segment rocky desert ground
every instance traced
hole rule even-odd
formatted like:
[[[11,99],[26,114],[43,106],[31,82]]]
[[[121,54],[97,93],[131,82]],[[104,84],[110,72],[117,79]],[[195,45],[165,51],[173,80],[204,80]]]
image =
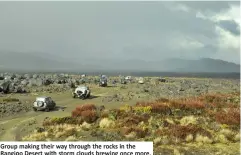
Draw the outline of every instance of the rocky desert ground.
[[[125,84],[120,84],[120,77],[108,77],[108,87],[100,87],[98,84],[98,76],[87,76],[83,78],[79,75],[57,74],[19,74],[1,73],[0,78],[0,141],[37,141],[41,140],[52,141],[60,140],[69,141],[118,141],[122,140],[153,141],[155,154],[164,154],[207,155],[220,154],[234,155],[239,154],[240,146],[240,79],[223,79],[168,77],[144,77],[144,84],[139,84],[135,78]],[[57,105],[55,110],[48,112],[36,112],[32,110],[32,104],[37,96],[51,96]],[[91,90],[91,97],[84,100],[73,98],[71,92],[79,85],[87,85]]]

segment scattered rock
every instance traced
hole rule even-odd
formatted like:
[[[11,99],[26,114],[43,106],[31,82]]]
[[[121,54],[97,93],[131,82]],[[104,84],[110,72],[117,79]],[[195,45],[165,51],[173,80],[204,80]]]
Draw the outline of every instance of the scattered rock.
[[[32,105],[28,103],[16,102],[10,102],[6,103],[0,103],[0,118],[1,118],[14,115],[16,114],[28,112],[28,111],[32,110]]]

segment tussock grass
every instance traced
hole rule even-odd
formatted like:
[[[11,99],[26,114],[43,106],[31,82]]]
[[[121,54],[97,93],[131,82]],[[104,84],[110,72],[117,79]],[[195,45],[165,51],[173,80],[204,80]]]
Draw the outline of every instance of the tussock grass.
[[[97,110],[98,108],[92,104],[88,104],[82,105],[73,110],[72,115],[66,118],[56,118],[45,124],[45,131],[25,137],[25,140],[55,140],[76,141],[81,139],[80,133],[91,133],[96,138],[102,138],[99,140],[110,140],[121,139],[125,141],[128,140],[153,140],[155,147],[162,146],[184,146],[195,145],[197,149],[203,149],[200,147],[218,145],[227,146],[231,143],[239,143],[240,139],[239,122],[239,111],[236,106],[235,100],[226,100],[225,97],[234,98],[239,94],[230,94],[226,95],[218,94],[211,94],[198,97],[182,99],[168,99],[162,98],[158,100],[145,102],[138,102],[133,106],[126,106],[119,109],[112,109],[100,111]],[[175,152],[175,154],[181,154],[185,152],[185,150],[178,148]],[[150,112],[146,112],[145,107],[150,107]],[[136,107],[143,107],[138,110],[134,110]],[[175,112],[179,109],[179,113]]]

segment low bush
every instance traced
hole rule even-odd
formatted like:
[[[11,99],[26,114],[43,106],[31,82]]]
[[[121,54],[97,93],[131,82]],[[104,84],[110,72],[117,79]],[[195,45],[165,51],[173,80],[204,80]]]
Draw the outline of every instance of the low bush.
[[[150,106],[153,113],[161,113],[170,114],[171,111],[170,110],[171,108],[175,109],[188,110],[202,110],[206,108],[206,104],[197,98],[186,98],[175,100],[174,99],[172,100],[162,98],[152,102],[138,102],[137,101],[136,106],[141,106],[145,107]]]
[[[83,119],[79,118],[67,117],[62,117],[60,118],[49,118],[44,120],[43,122],[43,126],[50,126],[54,125],[67,124],[81,124],[83,123]]]
[[[80,106],[76,108],[76,109],[72,111],[72,116],[73,118],[77,118],[79,117],[81,118],[88,123],[92,123],[96,121],[97,120],[99,116],[97,114],[96,109],[97,109],[95,105],[91,104],[87,104]]]
[[[235,93],[226,94],[222,94],[218,93],[214,94],[208,94],[200,96],[199,99],[200,101],[205,102],[206,102],[209,106],[210,104],[216,108],[224,108],[232,106],[236,107],[239,106],[240,100],[240,94],[237,92],[233,92]]]
[[[111,119],[107,118],[103,118],[100,122],[99,124],[100,128],[111,128],[115,127],[115,122]]]
[[[96,121],[98,117],[96,111],[94,110],[85,110],[87,111],[82,111],[81,113],[81,117],[84,118],[82,119],[88,123],[92,123]]]
[[[133,125],[137,125],[141,122],[148,122],[149,116],[147,115],[141,115],[143,116],[139,115],[131,114],[127,117],[125,118],[124,119],[123,125],[132,126]]]
[[[144,106],[146,107],[139,106],[135,106],[133,109],[135,113],[143,114],[144,113],[150,114],[152,111],[152,107],[150,106]]]
[[[238,125],[239,127],[240,123],[240,108],[230,108],[226,111],[223,110],[215,113],[215,117],[216,121],[222,124],[233,125]]]
[[[124,137],[125,136],[129,134],[134,132],[135,134],[138,138],[142,138],[146,137],[148,133],[148,129],[144,129],[137,127],[124,127],[121,129],[121,133]]]
[[[228,95],[218,94],[207,94],[202,96],[199,98],[203,101],[204,101],[208,103],[222,103],[226,102]]]
[[[148,107],[148,109],[150,109],[152,113],[156,113],[169,114],[171,111],[168,105],[164,103],[160,102],[137,102],[135,107]]]
[[[200,110],[205,109],[205,104],[196,98],[189,98],[191,99],[186,99],[174,100],[170,102],[170,107],[177,109],[186,110]]]
[[[187,116],[183,117],[180,121],[180,124],[183,125],[187,125],[191,124],[196,125],[197,123],[197,118],[196,118],[193,116]]]
[[[203,136],[198,134],[196,137],[195,141],[199,143],[208,144],[214,143],[213,142],[213,140],[206,136]]]
[[[189,134],[196,135],[198,134],[204,136],[211,137],[211,134],[207,131],[197,126],[193,125],[182,126],[180,125],[174,125],[170,127],[169,132],[171,134],[175,137],[182,139],[185,139]]]
[[[193,139],[195,139],[197,135],[200,135],[205,136],[210,138],[212,137],[211,133],[195,125],[185,125],[187,126],[179,125],[170,125],[168,129],[158,129],[155,134],[158,136],[162,136],[167,135],[171,137],[174,137],[184,141],[186,141],[186,139],[189,135],[193,135]]]
[[[80,112],[88,110],[95,110],[98,108],[93,104],[86,104],[76,107],[76,110]]]

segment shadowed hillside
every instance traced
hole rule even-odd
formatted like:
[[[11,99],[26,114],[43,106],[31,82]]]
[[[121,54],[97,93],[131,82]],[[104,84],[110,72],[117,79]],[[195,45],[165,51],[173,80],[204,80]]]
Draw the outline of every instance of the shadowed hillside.
[[[117,72],[122,71],[132,71],[143,72],[147,71],[160,72],[202,72],[211,73],[215,72],[220,73],[239,73],[240,69],[240,65],[234,63],[228,62],[221,60],[217,60],[208,58],[204,58],[199,60],[170,59],[165,59],[167,60],[149,62],[140,60],[123,60],[97,59],[85,59],[81,57],[76,56],[75,61],[71,57],[67,58],[56,55],[51,55],[47,53],[31,53],[9,52],[0,52],[0,70],[12,70],[35,71],[70,71],[77,72],[82,71],[86,72],[107,71]]]

